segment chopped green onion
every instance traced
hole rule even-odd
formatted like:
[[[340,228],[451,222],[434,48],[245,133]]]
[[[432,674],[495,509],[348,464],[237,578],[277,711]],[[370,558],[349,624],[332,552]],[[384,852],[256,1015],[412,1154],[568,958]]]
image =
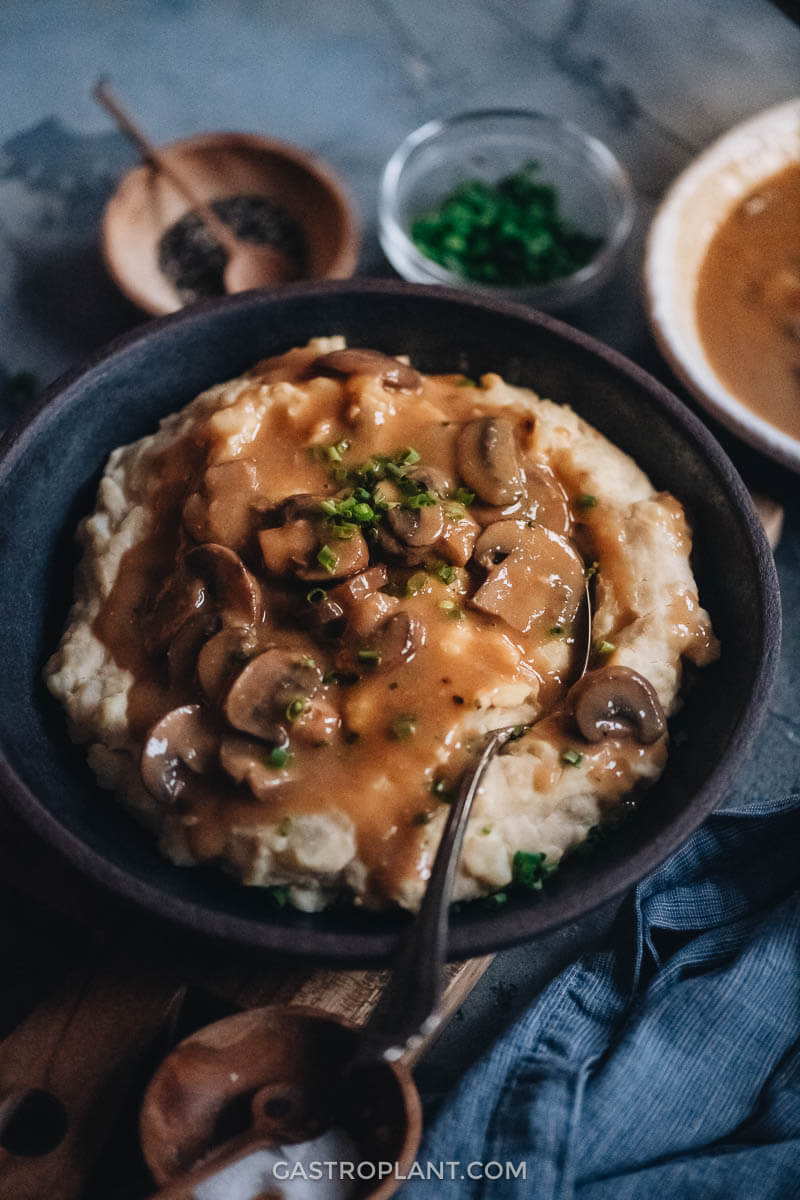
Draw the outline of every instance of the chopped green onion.
[[[418,593],[424,589],[428,583],[428,578],[425,572],[418,572],[410,576],[406,584],[406,590],[408,595],[413,595]]]
[[[422,507],[433,506],[439,502],[439,497],[432,491],[425,490],[405,496],[401,502],[401,506],[408,509],[416,510]]]
[[[397,715],[392,721],[389,726],[389,731],[392,737],[397,740],[408,740],[414,736],[416,732],[417,719],[416,714],[406,713]]]
[[[290,762],[293,756],[289,749],[277,746],[272,748],[267,756],[267,762],[269,766],[276,768],[282,768]]]
[[[486,897],[483,902],[487,908],[501,907],[507,903],[508,897],[505,892],[495,892]]]
[[[416,449],[409,447],[408,449],[401,453],[400,462],[403,465],[409,466],[419,464],[421,457],[419,453]]]
[[[321,547],[316,557],[319,565],[329,574],[333,574],[336,569],[338,562],[338,558],[334,551],[326,544]]]
[[[547,864],[545,853],[534,853],[523,851],[517,851],[512,862],[512,881],[515,885],[531,890],[541,890],[544,882],[557,868],[557,864]]]
[[[584,755],[572,748],[569,748],[562,751],[561,756],[561,760],[568,765],[576,767],[583,761]]]
[[[306,602],[313,604],[320,604],[325,598],[326,594],[323,588],[317,587],[306,593]]]
[[[553,625],[548,631],[549,636],[556,637],[564,635],[564,630],[563,626],[559,625]]]
[[[276,885],[267,889],[267,893],[271,901],[280,908],[285,907],[289,901],[289,887],[282,885]]]
[[[450,585],[456,577],[456,571],[454,567],[446,564],[442,564],[436,568],[436,573],[438,576],[446,585]]]
[[[320,506],[323,512],[329,515],[336,515],[338,511],[338,505],[336,501],[329,500],[325,499],[320,502]]]
[[[485,836],[489,835],[492,831],[492,825],[486,825],[481,828],[481,835]]]
[[[325,454],[328,460],[332,462],[341,462],[341,455],[336,445],[330,445],[325,448]]]
[[[357,655],[358,660],[364,664],[379,665],[381,661],[381,653],[376,649],[365,648],[358,650]]]
[[[591,494],[586,493],[578,496],[575,502],[578,507],[583,508],[594,508],[597,504],[597,498]]]
[[[332,525],[331,530],[334,536],[340,540],[351,540],[359,531],[359,526],[351,521]]]
[[[459,487],[453,494],[451,498],[456,503],[466,506],[471,505],[475,499],[475,493],[463,487]]]
[[[307,701],[302,698],[296,698],[286,706],[285,713],[287,720],[293,723],[300,717],[307,707]]]
[[[277,831],[279,835],[284,837],[287,836],[291,828],[291,818],[287,816],[282,818],[277,827]]]
[[[607,656],[614,652],[616,648],[615,644],[609,641],[602,639],[598,639],[593,644],[592,650],[596,655]]]

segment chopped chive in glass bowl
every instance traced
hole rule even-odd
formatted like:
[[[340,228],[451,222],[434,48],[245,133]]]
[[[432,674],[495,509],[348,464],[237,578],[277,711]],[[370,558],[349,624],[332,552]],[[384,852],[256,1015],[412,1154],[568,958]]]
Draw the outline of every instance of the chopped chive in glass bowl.
[[[382,175],[379,200],[379,236],[386,255],[399,274],[410,281],[443,284],[529,302],[545,309],[561,308],[586,297],[610,277],[631,229],[634,215],[633,192],[627,175],[607,146],[558,118],[521,110],[486,110],[430,122],[409,135],[393,154]]]

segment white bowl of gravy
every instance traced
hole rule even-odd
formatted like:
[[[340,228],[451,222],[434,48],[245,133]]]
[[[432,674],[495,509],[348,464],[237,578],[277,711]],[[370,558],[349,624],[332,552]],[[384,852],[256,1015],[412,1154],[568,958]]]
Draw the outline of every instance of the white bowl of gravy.
[[[790,468],[800,472],[800,97],[764,111],[730,130],[693,161],[671,186],[652,222],[645,259],[644,278],[649,319],[660,348],[679,377],[711,414],[744,440]]]

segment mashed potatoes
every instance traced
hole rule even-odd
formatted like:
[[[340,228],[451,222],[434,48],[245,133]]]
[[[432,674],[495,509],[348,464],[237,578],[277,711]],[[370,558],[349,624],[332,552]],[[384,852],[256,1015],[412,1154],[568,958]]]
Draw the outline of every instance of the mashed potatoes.
[[[163,852],[176,864],[215,863],[251,886],[286,886],[292,904],[314,910],[344,892],[363,904],[418,906],[452,794],[487,730],[513,724],[531,727],[492,762],[470,819],[454,895],[464,900],[506,887],[521,855],[538,854],[553,866],[625,797],[658,779],[668,754],[664,719],[677,707],[683,658],[703,666],[719,653],[689,567],[690,536],[680,504],[655,490],[636,464],[569,409],[487,374],[477,383],[458,376],[422,376],[406,363],[329,338],[265,361],[240,378],[213,388],[164,421],[156,434],[111,453],[94,510],[79,528],[82,556],[69,623],[45,673],[102,786],[113,791],[157,835]],[[592,630],[587,629],[587,578],[592,591]]]

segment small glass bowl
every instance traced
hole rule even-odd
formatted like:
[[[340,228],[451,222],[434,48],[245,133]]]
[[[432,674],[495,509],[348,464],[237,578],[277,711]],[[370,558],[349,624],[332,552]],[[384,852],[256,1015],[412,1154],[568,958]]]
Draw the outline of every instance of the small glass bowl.
[[[378,213],[380,242],[389,261],[403,278],[415,282],[440,284],[530,303],[541,309],[558,309],[584,298],[604,282],[615,267],[633,223],[635,208],[630,178],[607,146],[558,118],[526,110],[484,110],[431,121],[408,135],[389,159],[381,178]],[[440,265],[421,253],[410,236],[414,218],[437,207],[458,184],[474,179],[493,184],[506,175],[517,171],[534,160],[538,165],[537,179],[555,186],[562,215],[575,229],[603,239],[595,256],[578,271],[545,284],[497,285],[471,280]]]

